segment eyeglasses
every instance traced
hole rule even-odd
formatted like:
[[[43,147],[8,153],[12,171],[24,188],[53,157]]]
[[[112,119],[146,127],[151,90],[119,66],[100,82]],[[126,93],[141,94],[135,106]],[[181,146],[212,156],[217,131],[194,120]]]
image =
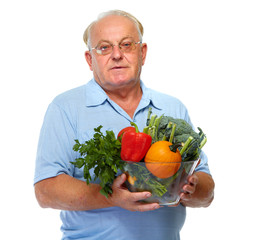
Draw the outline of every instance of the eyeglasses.
[[[105,55],[109,54],[113,51],[113,47],[116,46],[118,46],[121,51],[125,53],[131,52],[132,51],[136,49],[136,45],[142,43],[141,41],[137,42],[136,42],[129,40],[123,40],[123,41],[118,44],[119,45],[114,45],[109,42],[100,42],[96,47],[92,48],[91,49],[91,50],[95,49],[97,53],[101,55]]]

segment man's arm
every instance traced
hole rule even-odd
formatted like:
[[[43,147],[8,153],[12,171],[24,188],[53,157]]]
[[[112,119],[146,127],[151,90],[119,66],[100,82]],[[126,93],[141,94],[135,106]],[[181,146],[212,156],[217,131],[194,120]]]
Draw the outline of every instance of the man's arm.
[[[215,185],[213,180],[211,176],[209,174],[202,172],[197,172],[190,176],[188,180],[188,184],[187,184],[183,187],[184,193],[181,193],[180,198],[181,196],[181,202],[184,206],[191,207],[208,207],[211,203],[213,201],[214,195],[214,189]]]
[[[146,199],[152,195],[148,192],[132,193],[127,190],[123,185],[126,179],[125,173],[117,177],[114,182],[112,187],[113,191],[113,194],[107,198],[99,192],[101,188],[99,184],[91,184],[87,185],[87,183],[83,181],[74,178],[66,174],[62,174],[55,177],[46,179],[39,182],[35,184],[35,191],[36,197],[41,207],[46,208],[51,208],[65,210],[76,211],[80,211],[96,209],[116,206],[132,211],[148,211],[153,210],[159,208],[159,204],[155,203],[146,204],[138,202],[139,200]]]

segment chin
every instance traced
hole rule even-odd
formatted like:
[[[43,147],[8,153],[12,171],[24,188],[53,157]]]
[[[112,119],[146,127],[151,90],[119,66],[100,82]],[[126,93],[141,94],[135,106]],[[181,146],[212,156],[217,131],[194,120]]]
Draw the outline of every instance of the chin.
[[[126,86],[133,86],[138,82],[137,78],[132,77],[125,75],[110,75],[112,76],[104,77],[104,78],[100,80],[100,78],[96,80],[101,86],[102,87],[106,90],[111,90],[120,88],[124,88]]]
[[[113,80],[113,85],[117,87],[122,87],[130,85],[133,85],[138,81],[134,79],[118,79],[114,81]]]

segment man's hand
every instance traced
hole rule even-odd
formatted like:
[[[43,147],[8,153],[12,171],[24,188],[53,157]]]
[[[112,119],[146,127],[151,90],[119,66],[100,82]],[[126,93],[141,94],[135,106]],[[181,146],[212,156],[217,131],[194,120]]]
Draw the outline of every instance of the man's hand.
[[[196,186],[198,182],[198,178],[196,174],[194,174],[188,178],[188,182],[187,184],[183,186],[183,194],[182,192],[180,196],[182,200],[182,201],[186,201],[190,200],[192,195],[196,190]]]
[[[109,197],[110,204],[114,206],[118,206],[125,209],[132,211],[149,211],[154,210],[160,207],[161,206],[157,203],[143,203],[138,201],[140,200],[144,200],[150,197],[152,193],[148,192],[130,192],[124,185],[125,180],[126,182],[126,176],[127,175],[123,174],[116,178],[112,186],[113,193]]]
[[[187,184],[183,186],[183,191],[180,195],[181,200],[180,201],[184,206],[193,207],[208,207],[211,203],[213,199],[214,195],[214,182],[211,176],[203,172],[197,172],[192,175],[188,178],[188,182]]]
[[[101,188],[99,184],[90,183],[89,185],[85,182],[74,178],[66,174],[62,174],[55,177],[43,180],[35,184],[35,193],[40,206],[46,208],[50,207],[50,208],[73,211],[83,211],[117,206],[132,211],[148,211],[156,209],[160,207],[158,203],[144,203],[138,202],[151,196],[151,192],[140,192],[132,193],[124,187],[124,183],[126,180],[126,175],[122,174],[115,179],[112,187],[113,193],[107,198],[99,192]]]

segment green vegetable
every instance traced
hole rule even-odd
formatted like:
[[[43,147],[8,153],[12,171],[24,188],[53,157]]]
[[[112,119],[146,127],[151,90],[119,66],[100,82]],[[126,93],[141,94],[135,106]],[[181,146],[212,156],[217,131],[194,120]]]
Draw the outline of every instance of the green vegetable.
[[[101,188],[100,193],[107,197],[113,192],[111,186],[113,182],[117,175],[118,169],[122,170],[124,163],[120,157],[121,148],[121,144],[119,140],[117,140],[113,131],[107,131],[105,136],[101,131],[102,126],[100,125],[99,127],[94,129],[95,133],[92,139],[89,140],[82,144],[77,140],[75,140],[76,144],[73,146],[73,150],[80,153],[81,157],[77,158],[74,162],[70,162],[79,168],[84,167],[84,178],[88,184],[92,179],[90,174],[90,170],[94,169],[95,179],[99,178]]]
[[[151,192],[153,196],[155,196],[162,197],[167,191],[167,184],[166,186],[160,183],[161,182],[157,180],[157,178],[152,175],[145,166],[143,166],[138,163],[134,163],[130,164],[126,164],[123,169],[128,172],[128,174],[133,178],[134,176],[136,180],[134,181],[133,185],[136,189],[138,191],[145,191],[147,190]]]
[[[152,136],[152,143],[154,143],[162,140],[171,142],[174,146],[179,146],[180,153],[182,157],[182,161],[197,160],[201,152],[201,148],[203,147],[207,140],[206,136],[200,128],[198,128],[199,132],[198,133],[193,130],[192,126],[188,124],[185,120],[181,119],[176,119],[172,117],[161,115],[159,118],[156,114],[152,114],[151,108],[149,108],[147,119],[146,126],[143,131],[148,134]],[[137,178],[133,185],[137,189],[146,190],[146,189],[151,191],[153,196],[159,197],[163,197],[167,191],[174,182],[177,177],[185,171],[187,175],[188,174],[192,165],[181,165],[181,167],[172,177],[163,179],[155,177],[144,167],[140,165],[136,164],[132,164],[132,166],[128,165],[124,167],[128,172],[131,176]]]
[[[175,175],[168,179],[153,178],[150,172],[144,167],[137,164],[132,164],[133,168],[129,170],[131,164],[126,164],[126,162],[121,160],[121,143],[115,136],[114,131],[106,131],[105,136],[101,131],[102,127],[101,125],[93,130],[95,131],[93,138],[82,144],[76,139],[73,148],[73,150],[80,153],[80,157],[75,160],[72,164],[79,168],[83,168],[85,181],[89,184],[92,179],[90,174],[90,170],[94,170],[95,175],[94,180],[99,179],[102,188],[100,191],[104,196],[109,197],[107,196],[113,192],[111,186],[118,173],[118,170],[127,171],[132,177],[136,176],[136,181],[134,181],[134,186],[142,191],[142,190],[151,189],[153,195],[161,197],[166,193],[168,188],[173,182],[178,175],[182,173],[182,168]],[[159,117],[157,115],[153,115],[150,107],[148,114],[146,126],[143,131],[144,132],[152,136],[152,143],[163,140],[169,141],[174,144],[180,143],[181,147],[179,149],[182,156],[182,161],[194,160],[198,159],[202,148],[207,140],[206,136],[200,128],[198,128],[199,132],[195,132],[189,124],[184,119],[177,119],[163,115]],[[188,174],[189,170],[184,167]]]
[[[151,108],[150,107],[147,119],[147,125],[145,128],[148,133],[152,136],[152,143],[161,140],[167,140],[173,143],[180,143],[183,145],[179,149],[181,153],[182,157],[182,161],[194,160],[198,159],[201,152],[201,148],[203,147],[207,140],[206,136],[203,132],[201,128],[198,128],[199,132],[198,133],[193,130],[192,126],[188,124],[185,120],[162,115],[162,116],[158,117],[152,114]],[[183,147],[185,144],[185,148]]]

